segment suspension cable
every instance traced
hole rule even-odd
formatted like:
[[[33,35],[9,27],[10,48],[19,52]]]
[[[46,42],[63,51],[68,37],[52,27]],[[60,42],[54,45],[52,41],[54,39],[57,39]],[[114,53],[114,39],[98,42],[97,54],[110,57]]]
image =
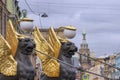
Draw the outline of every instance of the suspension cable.
[[[88,56],[84,54],[79,53],[81,52],[76,52],[79,54],[91,59],[98,62],[102,63],[111,67],[120,71],[120,68],[118,67],[116,67],[104,62],[96,59]]]
[[[72,65],[68,63],[54,57],[45,53],[41,51],[35,50],[34,48],[34,51],[38,52],[48,57],[58,61],[69,66],[73,68],[75,68],[80,71],[86,72],[91,74],[99,76],[109,80],[114,80],[116,79],[112,79],[105,76],[94,73],[86,70],[82,68],[75,67]]]

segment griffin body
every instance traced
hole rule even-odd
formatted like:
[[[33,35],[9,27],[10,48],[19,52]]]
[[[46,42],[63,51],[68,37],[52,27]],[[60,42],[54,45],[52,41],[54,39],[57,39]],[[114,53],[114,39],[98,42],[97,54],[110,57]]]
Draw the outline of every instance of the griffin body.
[[[75,80],[75,78],[76,72],[75,74],[76,70],[76,69],[72,67],[61,62],[59,62],[60,64],[60,73],[59,77],[48,77],[47,75],[43,75],[41,80]],[[72,54],[73,56],[77,50],[77,48],[74,43],[70,42],[63,42],[61,43],[62,45],[61,46],[60,53],[58,57],[59,60],[60,58],[60,60],[65,62],[66,63],[73,65],[71,58],[72,58]]]
[[[30,57],[33,52],[34,47],[35,49],[35,44],[33,40],[29,38],[21,38],[23,39],[19,39],[19,44],[18,45],[16,54],[14,58],[16,60],[17,64],[17,74],[14,76],[5,76],[5,75],[1,73],[0,76],[0,80],[34,80],[35,72],[33,65],[32,65]]]

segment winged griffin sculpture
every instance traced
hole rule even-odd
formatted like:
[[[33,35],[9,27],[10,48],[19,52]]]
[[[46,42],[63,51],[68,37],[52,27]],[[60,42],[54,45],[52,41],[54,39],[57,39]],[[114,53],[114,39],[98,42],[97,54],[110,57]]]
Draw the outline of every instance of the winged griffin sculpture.
[[[31,62],[30,57],[30,56],[33,52],[33,50],[35,47],[36,46],[34,41],[30,38],[24,37],[26,36],[21,35],[16,32],[15,31],[12,25],[11,21],[9,21],[8,24],[6,36],[6,39],[3,38],[1,34],[0,37],[0,80],[34,80],[34,75],[35,77],[34,72],[35,74],[34,69],[34,68]]]
[[[76,69],[61,62],[55,59],[58,59],[69,64],[73,65],[71,60],[72,54],[73,56],[75,51],[76,53],[77,49],[77,48],[74,43],[67,40],[68,39],[63,39],[56,35],[55,31],[54,30],[52,26],[49,30],[49,36],[48,41],[46,41],[40,32],[38,28],[37,27],[34,31],[34,39],[36,43],[36,46],[37,54],[42,61],[43,67],[43,69],[44,75],[42,75],[41,80],[75,80],[76,70]],[[51,57],[53,58],[49,57],[49,56],[53,56]],[[41,54],[44,53],[46,54]],[[48,56],[45,55],[50,55]]]
[[[63,62],[56,60],[59,59],[69,64],[73,65],[71,59],[72,55],[77,51],[77,48],[74,43],[71,42],[66,39],[63,39],[57,36],[53,28],[51,27],[49,30],[49,37],[48,41],[46,41],[40,32],[41,31],[37,28],[34,29],[33,36],[34,40],[23,35],[18,34],[14,29],[11,23],[11,21],[9,21],[8,24],[6,36],[6,39],[3,38],[1,34],[0,37],[0,75],[0,80],[34,80],[35,72],[35,70],[31,62],[30,57],[30,56],[33,52],[33,50],[35,50],[38,57],[42,60],[43,70],[44,74],[42,76],[41,80],[74,80],[76,72],[75,74],[76,69],[72,67],[62,63]],[[52,58],[50,57],[48,56],[52,56]]]

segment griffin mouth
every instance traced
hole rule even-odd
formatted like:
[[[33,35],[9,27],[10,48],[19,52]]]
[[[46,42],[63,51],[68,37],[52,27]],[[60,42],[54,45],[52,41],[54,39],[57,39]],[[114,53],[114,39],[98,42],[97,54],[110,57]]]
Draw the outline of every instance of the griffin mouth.
[[[72,53],[75,51],[73,50],[68,51],[71,53]]]
[[[70,50],[69,53],[69,54],[74,55],[75,50],[74,52],[74,50]]]
[[[73,52],[71,53],[77,52],[77,48],[76,48],[72,50],[69,50],[69,52]]]
[[[73,48],[75,49],[69,50],[69,54],[74,55],[75,53],[76,51],[77,53],[77,48]]]
[[[32,52],[33,50],[33,48],[32,47],[28,47],[27,50],[28,52]]]

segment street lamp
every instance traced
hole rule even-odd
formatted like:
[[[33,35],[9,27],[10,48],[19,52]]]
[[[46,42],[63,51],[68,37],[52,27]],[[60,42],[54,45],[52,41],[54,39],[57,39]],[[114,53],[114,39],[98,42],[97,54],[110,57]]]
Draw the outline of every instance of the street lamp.
[[[27,10],[25,9],[22,10],[23,17],[24,18],[20,19],[19,20],[15,22],[14,26],[17,31],[17,29],[16,28],[19,23],[20,25],[20,31],[21,29],[23,33],[24,31],[25,35],[27,33],[28,35],[31,31],[32,33],[33,27],[33,20],[27,17]]]
[[[49,16],[45,13],[44,12],[41,16],[41,17],[45,17],[44,18]]]
[[[42,14],[39,14],[39,16],[40,26],[42,29],[42,24],[41,17],[45,18],[49,16],[45,13]]]
[[[71,39],[75,37],[76,33],[76,28],[72,26],[61,26],[63,27],[59,27],[57,33],[60,31],[63,31],[63,36],[65,36],[67,38]]]

